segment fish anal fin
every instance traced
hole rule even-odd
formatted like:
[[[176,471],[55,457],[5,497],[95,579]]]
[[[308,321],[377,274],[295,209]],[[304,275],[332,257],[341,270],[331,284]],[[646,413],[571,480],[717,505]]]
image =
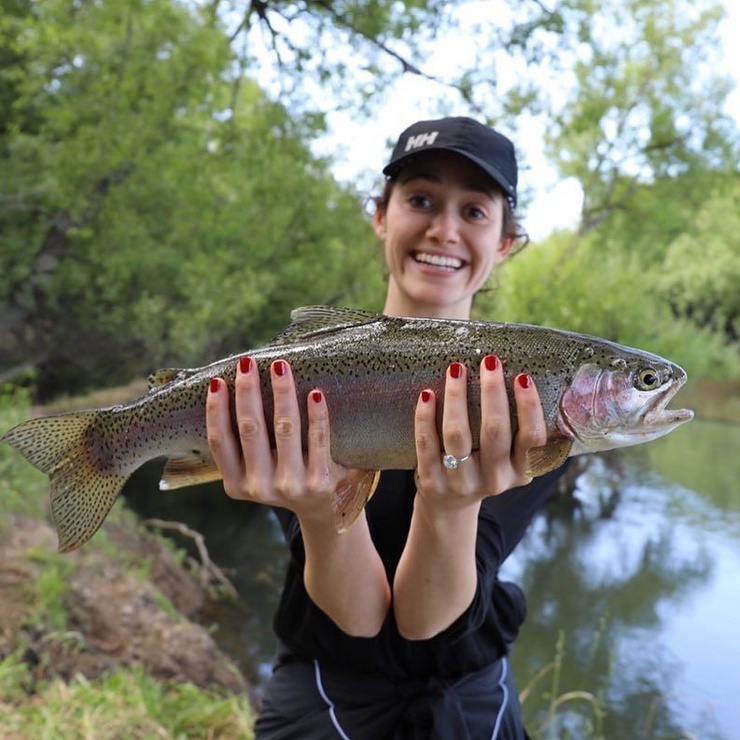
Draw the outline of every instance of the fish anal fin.
[[[171,490],[220,480],[222,476],[211,456],[197,451],[193,451],[190,453],[169,457],[165,466],[159,485],[160,490]]]
[[[572,439],[560,438],[548,442],[543,446],[531,449],[527,453],[527,474],[533,477],[539,476],[556,469],[562,465],[568,457],[571,451],[573,443]]]
[[[335,511],[335,522],[337,532],[343,532],[349,529],[359,516],[377,488],[380,476],[380,470],[364,470],[358,469],[349,471],[345,477],[340,480],[332,495],[332,504]]]

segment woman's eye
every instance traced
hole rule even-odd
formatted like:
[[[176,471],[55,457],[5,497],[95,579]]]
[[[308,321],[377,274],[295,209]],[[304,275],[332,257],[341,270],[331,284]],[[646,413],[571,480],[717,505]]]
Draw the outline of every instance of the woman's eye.
[[[486,218],[486,212],[481,208],[477,206],[469,206],[467,210],[467,215],[469,219],[476,220],[480,220]]]
[[[420,195],[412,195],[408,197],[408,202],[412,207],[420,209],[428,209],[431,205],[431,199],[426,196]]]

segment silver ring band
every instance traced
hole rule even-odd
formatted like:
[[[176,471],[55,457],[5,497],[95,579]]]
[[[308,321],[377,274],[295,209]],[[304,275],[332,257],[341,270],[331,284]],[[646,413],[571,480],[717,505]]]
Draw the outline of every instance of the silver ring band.
[[[449,470],[454,470],[458,468],[460,464],[466,461],[472,457],[472,453],[461,457],[457,457],[449,454],[444,454],[442,458],[442,463],[445,468]]]

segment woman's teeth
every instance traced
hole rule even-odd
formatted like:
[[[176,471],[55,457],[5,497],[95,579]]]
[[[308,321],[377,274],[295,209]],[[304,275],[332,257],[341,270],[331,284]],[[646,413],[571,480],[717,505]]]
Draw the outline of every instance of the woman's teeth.
[[[447,256],[416,252],[412,256],[415,261],[420,263],[451,270],[458,270],[464,266],[464,262],[458,258]]]

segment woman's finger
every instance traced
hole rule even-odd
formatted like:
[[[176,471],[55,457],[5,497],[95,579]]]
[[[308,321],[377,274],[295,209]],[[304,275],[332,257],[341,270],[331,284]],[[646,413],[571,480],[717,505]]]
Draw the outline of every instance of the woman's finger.
[[[207,439],[211,453],[224,481],[224,486],[228,494],[233,497],[240,497],[237,486],[243,475],[243,461],[239,442],[234,435],[232,420],[229,389],[227,383],[222,379],[217,377],[210,380],[206,403],[206,415]]]
[[[437,400],[433,391],[426,389],[420,393],[417,403],[415,415],[415,440],[417,463],[417,472],[422,487],[428,490],[431,479],[439,473],[442,452],[436,423],[437,411]]]
[[[330,433],[328,409],[324,395],[320,390],[316,389],[309,393],[307,401],[308,427],[307,436],[308,481],[310,489],[315,490],[331,491],[332,487],[332,472],[333,462],[331,457],[330,440]]]
[[[468,414],[467,391],[467,378],[465,366],[458,362],[453,362],[448,369],[445,386],[444,399],[444,407],[442,425],[442,433],[443,453],[460,458],[470,455],[472,451],[472,437]]]
[[[484,476],[489,478],[498,471],[503,461],[509,463],[512,450],[512,439],[509,403],[503,369],[500,360],[494,355],[487,355],[481,363],[481,413],[480,450],[481,468]]]
[[[276,464],[275,481],[276,489],[283,495],[290,497],[299,495],[304,489],[305,467],[302,443],[302,432],[300,412],[291,368],[285,360],[276,360],[271,367],[271,375],[274,409],[273,423],[276,449]]]
[[[254,495],[258,492],[268,490],[271,486],[274,466],[261,392],[261,383],[257,363],[247,356],[243,356],[238,363],[235,381],[235,404],[236,422],[243,460],[244,479],[242,486]]]
[[[533,379],[528,373],[522,373],[516,376],[513,382],[518,422],[518,429],[516,433],[512,450],[512,463],[519,474],[528,479],[532,477],[527,475],[527,452],[531,449],[544,445],[547,440],[546,424],[540,398]]]

